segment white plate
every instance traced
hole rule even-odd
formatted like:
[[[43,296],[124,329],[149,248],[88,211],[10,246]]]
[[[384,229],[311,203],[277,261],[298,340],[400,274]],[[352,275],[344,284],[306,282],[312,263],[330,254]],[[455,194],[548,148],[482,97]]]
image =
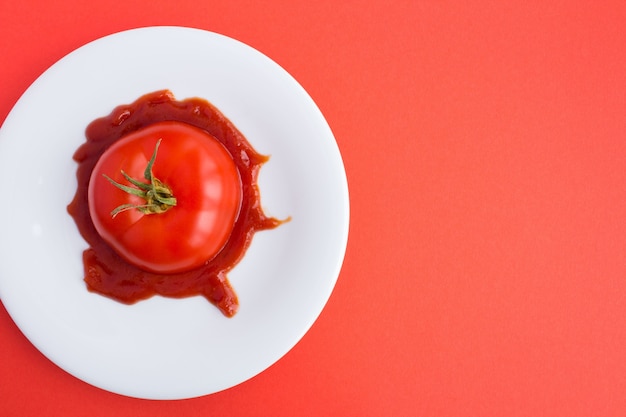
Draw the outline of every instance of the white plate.
[[[200,396],[229,388],[260,373],[287,353],[313,324],[329,298],[341,268],[347,242],[349,213],[347,181],[341,157],[329,126],[310,97],[288,73],[264,55],[238,41],[207,31],[175,27],[150,27],[118,33],[93,42],[67,55],[40,76],[18,101],[0,130],[0,176],[3,180],[3,202],[0,206],[0,298],[18,327],[43,354],[67,372],[97,387],[127,396],[151,399],[178,399]],[[292,216],[292,221],[273,230],[257,233],[243,261],[228,275],[241,303],[239,313],[230,320],[200,296],[181,300],[158,297],[127,306],[87,291],[83,278],[81,254],[86,247],[66,209],[74,194],[76,166],[71,155],[84,140],[84,129],[91,120],[108,114],[115,106],[131,102],[145,93],[168,88],[180,99],[196,96],[212,101],[240,130],[257,150],[272,157],[261,170],[259,182],[265,213],[278,217]]]

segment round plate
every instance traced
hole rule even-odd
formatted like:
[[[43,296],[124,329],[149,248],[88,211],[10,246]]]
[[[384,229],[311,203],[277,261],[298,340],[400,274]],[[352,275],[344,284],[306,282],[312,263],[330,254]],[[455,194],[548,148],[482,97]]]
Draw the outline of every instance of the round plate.
[[[0,216],[0,298],[18,327],[43,354],[67,372],[97,387],[123,395],[149,399],[180,399],[204,395],[232,387],[260,373],[287,353],[313,324],[329,298],[341,268],[347,242],[349,213],[347,181],[341,157],[329,126],[310,97],[286,71],[261,53],[235,40],[211,32],[181,27],[150,27],[122,32],[94,41],[64,57],[39,77],[14,106],[0,131],[0,177],[5,178]],[[201,96],[217,106],[243,133],[258,152],[272,156],[261,170],[259,181],[264,209],[268,215],[292,220],[276,229],[257,233],[248,252],[229,276],[241,304],[238,314],[230,320],[202,297],[179,299],[156,297],[128,306],[86,290],[81,255],[86,246],[66,210],[76,188],[74,152],[85,139],[84,131],[89,121],[109,114],[115,106],[132,102],[143,94],[169,88],[178,99]]]

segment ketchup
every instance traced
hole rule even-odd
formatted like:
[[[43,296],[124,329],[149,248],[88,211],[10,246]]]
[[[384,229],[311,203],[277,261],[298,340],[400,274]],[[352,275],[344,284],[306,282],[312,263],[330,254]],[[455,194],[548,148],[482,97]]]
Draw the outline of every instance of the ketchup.
[[[255,232],[275,228],[283,222],[263,214],[257,180],[259,169],[267,161],[267,157],[256,152],[246,139],[220,111],[206,100],[195,98],[177,101],[169,90],[163,90],[144,95],[131,104],[118,106],[108,116],[97,119],[90,123],[86,130],[86,142],[79,147],[73,157],[78,164],[77,175],[78,184],[76,193],[68,208],[82,236],[90,246],[83,253],[85,281],[89,290],[127,304],[131,304],[155,295],[179,298],[197,295],[202,295],[228,317],[232,317],[237,311],[239,306],[237,297],[227,278],[227,274],[240,260],[249,246]],[[223,144],[230,154],[240,174],[242,185],[242,200],[241,209],[230,236],[222,250],[204,266],[185,272],[170,274],[157,274],[143,270],[123,260],[100,236],[93,225],[88,206],[88,189],[90,177],[95,164],[106,149],[125,135],[147,126],[162,121],[175,121],[189,124],[205,130]]]

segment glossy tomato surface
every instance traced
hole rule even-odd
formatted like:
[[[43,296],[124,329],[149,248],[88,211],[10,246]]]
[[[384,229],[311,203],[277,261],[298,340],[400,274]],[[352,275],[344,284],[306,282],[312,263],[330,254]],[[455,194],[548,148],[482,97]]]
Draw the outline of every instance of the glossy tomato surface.
[[[88,192],[89,211],[95,228],[102,238],[126,261],[144,270],[157,273],[177,273],[198,267],[210,260],[223,248],[231,233],[241,207],[242,191],[240,175],[230,154],[222,144],[206,131],[181,122],[167,121],[153,124],[129,134],[116,142],[102,154],[91,175]],[[122,170],[131,177],[146,183],[144,172],[160,139],[158,151],[152,167],[153,176],[170,188],[177,204],[166,212],[155,214],[145,214],[137,209],[129,209],[112,216],[112,211],[117,207],[125,205],[143,205],[145,201],[114,186],[104,175],[121,184],[132,186],[122,174]]]

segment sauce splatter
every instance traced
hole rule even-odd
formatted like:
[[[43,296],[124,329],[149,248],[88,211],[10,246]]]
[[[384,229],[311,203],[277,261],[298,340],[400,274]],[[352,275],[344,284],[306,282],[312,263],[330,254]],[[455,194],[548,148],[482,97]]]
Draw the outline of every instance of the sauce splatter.
[[[78,164],[77,174],[78,186],[73,200],[68,206],[68,211],[75,221],[80,232],[89,245],[83,254],[85,281],[89,290],[128,304],[157,295],[176,298],[201,295],[217,307],[227,318],[235,315],[239,306],[237,296],[226,275],[242,259],[256,231],[276,228],[282,221],[265,215],[261,207],[257,179],[260,168],[269,159],[257,152],[231,122],[214,106],[204,99],[194,98],[177,101],[169,90],[163,90],[144,95],[131,104],[118,106],[107,116],[94,120],[86,129],[87,141],[74,153],[74,159]],[[224,247],[216,256],[203,266],[186,272],[171,274],[157,274],[143,270],[125,261],[102,239],[93,226],[88,207],[88,189],[90,176],[95,165],[105,150],[125,135],[152,124],[163,121],[175,121],[188,124],[207,131],[221,142],[231,155],[240,174],[242,185],[242,200],[241,209],[230,236]]]

